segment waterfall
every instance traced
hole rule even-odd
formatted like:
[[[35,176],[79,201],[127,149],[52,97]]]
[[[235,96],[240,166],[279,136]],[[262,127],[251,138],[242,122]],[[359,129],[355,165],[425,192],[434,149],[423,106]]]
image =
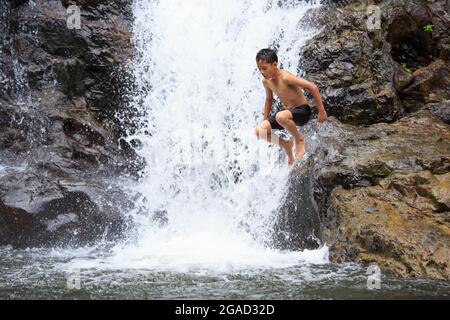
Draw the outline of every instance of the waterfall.
[[[8,1],[2,1],[0,4],[0,79],[0,95],[12,97],[17,97],[19,104],[29,102],[31,98],[29,92],[29,90],[23,68],[19,62],[17,53],[13,39],[10,23],[12,9],[11,11],[12,2]]]
[[[197,266],[218,269],[251,266],[282,266],[295,264],[300,261],[327,262],[326,249],[299,252],[279,251],[271,245],[273,229],[277,216],[277,209],[285,191],[290,168],[279,148],[255,137],[254,129],[262,120],[265,95],[254,58],[258,50],[270,46],[277,46],[280,61],[284,68],[297,72],[300,48],[313,31],[301,28],[300,19],[311,6],[306,3],[281,5],[277,1],[257,0],[199,0],[185,1],[165,0],[159,1],[135,0],[134,5],[134,43],[137,53],[130,67],[137,82],[131,108],[139,109],[141,114],[141,130],[129,136],[129,140],[139,141],[138,153],[145,158],[147,165],[138,184],[131,187],[138,196],[137,208],[132,214],[133,221],[138,225],[137,241],[133,246],[119,247],[107,266],[131,267],[170,268],[178,270]]]

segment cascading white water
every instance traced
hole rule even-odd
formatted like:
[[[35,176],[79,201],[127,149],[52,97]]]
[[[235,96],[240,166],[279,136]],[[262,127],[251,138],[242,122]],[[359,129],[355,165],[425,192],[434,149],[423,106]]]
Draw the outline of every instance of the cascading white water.
[[[269,248],[272,227],[286,184],[289,171],[286,158],[280,156],[280,150],[255,137],[254,129],[262,118],[265,97],[260,75],[256,68],[255,57],[258,50],[279,42],[279,58],[285,68],[296,72],[301,45],[312,33],[299,28],[299,22],[310,5],[304,4],[278,6],[277,1],[257,0],[194,0],[188,1],[166,0],[134,0],[134,41],[138,55],[131,65],[139,90],[136,94],[133,107],[143,110],[142,130],[129,138],[141,141],[140,154],[148,161],[142,180],[133,190],[141,195],[140,209],[133,214],[133,218],[139,225],[138,243],[133,247],[117,248],[113,259],[108,262],[108,266],[158,268],[178,270],[195,267],[219,269],[266,266],[286,266],[305,261],[321,263],[327,260],[326,248],[314,251],[294,252],[280,252]]]
[[[18,105],[29,103],[31,101],[31,97],[22,65],[18,62],[18,55],[15,48],[11,34],[10,25],[11,3],[5,2],[0,3],[0,85],[0,94],[7,96],[16,96]],[[19,25],[19,28],[23,28],[23,25]]]

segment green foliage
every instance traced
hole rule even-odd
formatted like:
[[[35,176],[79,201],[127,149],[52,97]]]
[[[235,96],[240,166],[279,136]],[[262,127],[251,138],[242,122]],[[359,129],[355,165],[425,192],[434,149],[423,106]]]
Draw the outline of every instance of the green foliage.
[[[433,24],[427,24],[423,26],[423,30],[426,32],[433,32],[433,28],[434,28]]]
[[[401,63],[401,65],[406,72],[411,73],[412,73],[412,70],[411,69],[407,67],[406,63]]]

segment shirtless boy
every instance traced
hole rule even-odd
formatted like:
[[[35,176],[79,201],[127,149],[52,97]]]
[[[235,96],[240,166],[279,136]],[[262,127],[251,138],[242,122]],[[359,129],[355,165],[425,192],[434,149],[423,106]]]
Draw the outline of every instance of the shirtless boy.
[[[264,120],[255,130],[257,137],[278,144],[286,153],[288,157],[288,164],[292,165],[294,161],[293,148],[294,143],[290,140],[280,138],[271,131],[285,129],[291,134],[294,139],[295,145],[295,160],[301,159],[305,152],[305,143],[304,138],[298,131],[296,126],[303,126],[310,120],[311,114],[311,109],[301,89],[306,88],[311,92],[316,104],[318,111],[318,121],[323,122],[328,118],[317,86],[311,82],[296,76],[290,72],[277,67],[278,59],[275,51],[270,49],[262,49],[257,53],[256,60],[257,66],[259,70],[264,77],[262,81],[266,93],[266,97],[264,109]],[[273,103],[273,92],[279,97],[284,109],[269,117],[270,110]]]

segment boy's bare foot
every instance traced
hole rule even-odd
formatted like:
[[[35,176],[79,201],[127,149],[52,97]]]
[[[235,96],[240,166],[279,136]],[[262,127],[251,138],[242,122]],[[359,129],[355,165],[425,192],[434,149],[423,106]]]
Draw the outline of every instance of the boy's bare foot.
[[[300,141],[296,142],[296,146],[295,159],[298,160],[305,154],[305,144],[303,139],[302,141]]]
[[[294,161],[293,153],[292,148],[293,150],[293,142],[290,140],[288,140],[284,143],[283,143],[282,147],[286,153],[288,157],[288,165],[292,165]]]

